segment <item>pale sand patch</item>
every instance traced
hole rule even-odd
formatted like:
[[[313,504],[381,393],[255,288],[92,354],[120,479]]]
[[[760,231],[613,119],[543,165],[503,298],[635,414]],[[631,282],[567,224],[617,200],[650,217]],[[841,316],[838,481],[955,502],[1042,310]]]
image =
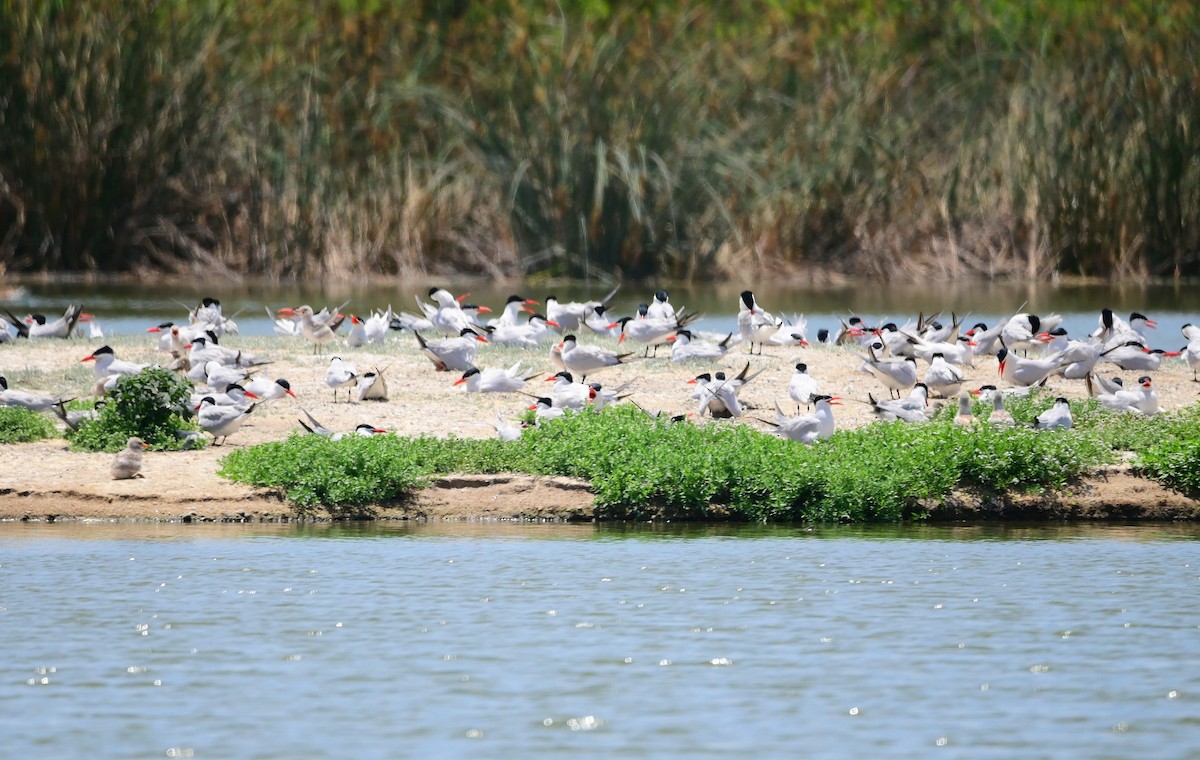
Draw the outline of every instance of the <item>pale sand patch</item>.
[[[223,343],[274,361],[261,372],[270,378],[287,378],[298,396],[261,405],[225,446],[186,452],[146,452],[142,479],[113,481],[108,473],[112,455],[69,452],[63,439],[0,447],[0,519],[40,519],[44,516],[121,519],[281,519],[292,513],[277,496],[217,477],[218,462],[230,449],[283,438],[299,429],[300,405],[328,427],[345,432],[365,421],[402,435],[493,437],[496,414],[512,418],[533,401],[523,394],[470,394],[452,384],[458,373],[438,373],[419,351],[411,333],[393,334],[385,345],[356,349],[336,344],[317,357],[301,339],[228,336]],[[854,349],[824,346],[813,348],[768,348],[764,356],[748,356],[742,346],[718,362],[673,364],[668,349],[660,349],[659,356],[596,372],[590,379],[612,387],[632,379],[632,399],[645,408],[674,415],[696,412],[687,380],[704,371],[738,372],[747,362],[764,372],[745,388],[741,396],[752,411],[739,423],[770,430],[756,418],[773,419],[776,400],[789,414],[796,411],[786,392],[795,362],[804,361],[825,390],[846,399],[835,411],[839,428],[856,427],[873,421],[866,395],[886,396],[886,390],[870,376],[859,372]],[[378,512],[379,517],[514,519],[589,519],[592,511],[590,495],[577,484],[506,475],[483,487],[466,487],[480,479],[452,480],[416,494],[407,504]],[[75,341],[16,341],[0,346],[0,370],[15,388],[90,397],[94,379],[89,364],[79,363],[97,344]],[[1092,479],[1082,493],[1057,495],[1061,508],[1076,516],[1103,513],[1103,505],[1139,505],[1144,516],[1195,516],[1196,502],[1131,476]],[[361,372],[384,367],[391,391],[389,402],[336,402],[324,382],[325,369],[332,354],[353,362]],[[476,364],[482,367],[507,367],[520,360],[528,374],[540,374],[526,385],[530,396],[541,395],[550,385],[540,381],[558,370],[549,359],[549,342],[539,351],[481,346]],[[1171,411],[1195,403],[1197,387],[1183,361],[1171,358],[1153,375],[1163,406]],[[119,357],[133,361],[166,364],[169,358],[154,350],[153,336],[122,336],[109,340]],[[996,381],[996,359],[982,356],[967,372],[968,388]],[[1087,395],[1083,382],[1057,380],[1048,390],[1075,399]],[[581,341],[615,347],[615,340],[581,334]],[[1130,387],[1138,373],[1122,373]],[[973,509],[967,499],[962,506],[969,515]],[[1110,364],[1104,374],[1118,373]]]

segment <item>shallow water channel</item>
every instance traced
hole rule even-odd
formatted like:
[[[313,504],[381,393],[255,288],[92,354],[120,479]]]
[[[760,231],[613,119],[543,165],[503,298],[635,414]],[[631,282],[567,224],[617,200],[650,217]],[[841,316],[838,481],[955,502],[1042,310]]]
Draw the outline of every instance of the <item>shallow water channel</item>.
[[[1188,758],[1200,753],[1200,526],[752,527],[550,526],[505,524],[254,526],[0,523],[0,739],[8,757],[741,757]]]

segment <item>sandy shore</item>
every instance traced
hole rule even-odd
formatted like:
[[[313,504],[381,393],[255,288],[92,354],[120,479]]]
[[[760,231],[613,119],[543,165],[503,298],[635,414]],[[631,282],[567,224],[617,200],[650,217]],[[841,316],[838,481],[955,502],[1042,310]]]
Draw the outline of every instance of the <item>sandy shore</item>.
[[[514,417],[533,400],[522,394],[471,394],[452,384],[459,373],[436,373],[410,333],[393,333],[384,345],[353,349],[336,342],[317,357],[303,339],[227,336],[222,342],[272,361],[263,374],[288,379],[298,396],[260,405],[247,425],[222,446],[184,452],[147,452],[141,480],[113,481],[108,472],[113,455],[70,452],[62,439],[0,447],[0,520],[94,519],[157,520],[284,520],[293,512],[277,495],[227,481],[216,475],[220,459],[231,449],[282,438],[299,429],[300,406],[333,430],[348,431],[365,421],[401,435],[493,436],[495,416]],[[812,348],[768,348],[764,356],[747,356],[742,346],[717,362],[671,363],[668,350],[660,349],[658,358],[642,359],[595,373],[590,379],[611,387],[631,380],[632,399],[645,408],[678,414],[696,411],[687,380],[704,371],[738,372],[748,360],[753,370],[764,370],[741,394],[752,411],[741,423],[769,429],[753,417],[773,418],[775,401],[794,412],[786,387],[796,361],[805,361],[823,389],[846,399],[835,412],[839,428],[867,425],[875,419],[865,402],[868,394],[887,396],[878,381],[860,371],[854,349],[825,346]],[[378,511],[379,518],[587,520],[593,516],[587,485],[553,478],[463,476],[444,478],[403,505]],[[1119,469],[1099,474],[1063,493],[984,502],[966,494],[938,511],[946,517],[1020,516],[1194,519],[1200,512],[1197,503]],[[0,371],[16,389],[90,397],[94,380],[90,364],[79,363],[99,344],[82,340],[14,341],[0,346]],[[337,402],[323,381],[330,356],[340,355],[364,371],[383,369],[392,393],[388,402]],[[550,340],[543,348],[525,350],[482,345],[476,363],[481,367],[508,367],[520,360],[527,374],[541,373],[526,385],[529,395],[541,395],[548,386],[540,381],[557,370],[549,359]],[[1153,375],[1164,409],[1173,410],[1196,403],[1198,389],[1181,359],[1170,359]],[[122,360],[166,364],[170,357],[156,351],[154,336],[119,336],[108,340]],[[982,356],[967,372],[968,387],[996,381],[996,359]],[[1057,381],[1049,387],[1054,394],[1079,399],[1087,394],[1082,381]],[[1104,374],[1122,374],[1130,385],[1137,375],[1106,366]],[[616,340],[581,335],[581,340],[613,346]]]

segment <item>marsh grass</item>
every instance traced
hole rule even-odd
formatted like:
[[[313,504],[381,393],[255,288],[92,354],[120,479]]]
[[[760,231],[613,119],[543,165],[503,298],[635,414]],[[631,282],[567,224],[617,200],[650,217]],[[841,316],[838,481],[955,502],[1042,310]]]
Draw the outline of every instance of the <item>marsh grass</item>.
[[[746,279],[776,272],[927,278],[1041,276],[1053,272],[1130,278],[1200,273],[1200,109],[1194,63],[1200,55],[1200,10],[1183,0],[1098,4],[1085,2],[867,3],[638,4],[513,2],[494,8],[457,3],[307,5],[286,0],[245,5],[225,0],[102,0],[70,11],[45,0],[9,0],[0,12],[0,128],[0,267],[16,270],[162,269],[348,279],[375,272],[405,276],[447,271],[607,278],[729,276]]]

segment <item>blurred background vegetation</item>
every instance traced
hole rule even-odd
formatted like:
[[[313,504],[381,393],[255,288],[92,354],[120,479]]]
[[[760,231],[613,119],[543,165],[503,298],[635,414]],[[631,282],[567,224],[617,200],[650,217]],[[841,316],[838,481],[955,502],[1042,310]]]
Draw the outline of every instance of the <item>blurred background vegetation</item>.
[[[1053,272],[1117,278],[1200,275],[1200,12],[1193,1],[989,0],[762,0],[734,3],[578,0],[396,0],[88,0],[0,0],[0,271],[204,271],[305,278],[440,274],[638,278],[883,276],[908,278],[1037,277]]]

